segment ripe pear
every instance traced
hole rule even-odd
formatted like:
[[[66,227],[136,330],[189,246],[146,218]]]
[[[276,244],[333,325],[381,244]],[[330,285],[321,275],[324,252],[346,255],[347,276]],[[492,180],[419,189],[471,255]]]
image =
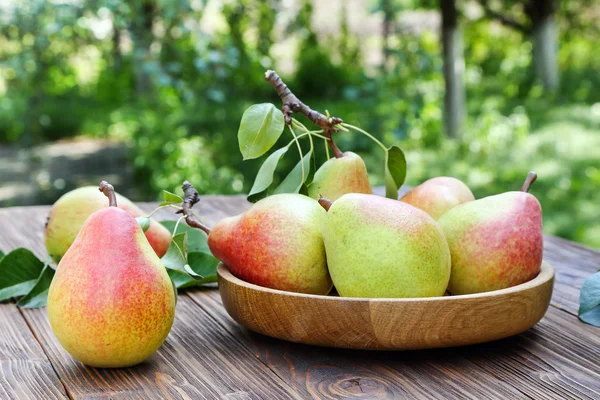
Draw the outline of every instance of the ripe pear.
[[[97,211],[87,218],[72,245],[61,260],[49,289],[48,300],[48,314],[51,327],[62,346],[76,359],[87,365],[97,367],[126,367],[140,363],[152,355],[161,345],[170,331],[174,318],[176,299],[172,283],[163,264],[151,247],[136,220],[128,213],[117,207],[112,186],[102,182],[100,187],[111,197],[110,206]]]
[[[99,192],[97,187],[88,186],[76,189],[67,193],[57,200],[50,212],[44,233],[44,237],[47,250],[57,264],[75,239],[85,220],[93,213],[108,206],[108,198]],[[158,222],[151,220],[149,229],[144,234],[158,256],[162,257],[168,250],[171,240],[171,233]],[[135,218],[147,215],[128,199],[116,193],[119,208],[123,209]]]
[[[369,181],[365,164],[361,157],[352,152],[344,152],[341,157],[329,159],[316,171],[313,181],[308,188],[308,196],[318,200],[320,195],[332,201],[334,201],[344,194],[349,193],[360,193],[371,194],[372,190]]]
[[[415,187],[400,199],[403,202],[410,204],[423,210],[437,220],[446,212],[460,204],[475,200],[474,196],[468,187],[461,181],[455,178],[449,177],[436,177],[426,181]]]
[[[210,232],[207,242],[213,255],[224,263],[237,278],[262,286],[287,291],[327,295],[333,286],[327,269],[325,250],[321,233],[321,227],[326,213],[317,201],[299,194],[276,194],[259,201],[241,215],[227,218],[218,222]]]
[[[543,246],[542,223],[542,212],[540,204],[536,198],[527,192],[536,177],[535,173],[530,173],[521,191],[513,191],[484,198],[460,205],[447,212],[438,221],[445,234],[450,248],[452,260],[452,272],[448,290],[453,294],[466,294],[490,291],[511,287],[529,281],[539,273],[542,261]]]
[[[345,194],[329,206],[323,228],[323,236],[331,277],[339,295],[349,297],[384,298],[398,298],[444,296],[450,275],[450,253],[444,236],[436,221],[423,211],[408,204],[374,195],[362,194]],[[323,199],[319,201],[327,208],[327,201]]]

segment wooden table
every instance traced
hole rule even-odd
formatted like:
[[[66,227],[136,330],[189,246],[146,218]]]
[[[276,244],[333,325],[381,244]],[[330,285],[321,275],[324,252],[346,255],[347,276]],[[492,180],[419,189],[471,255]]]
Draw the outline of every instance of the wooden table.
[[[349,398],[471,398],[476,399],[499,398],[557,398],[600,398],[600,329],[579,322],[577,316],[579,289],[584,279],[600,268],[600,253],[556,237],[546,236],[544,258],[556,267],[556,281],[551,306],[543,320],[532,329],[518,336],[491,343],[460,348],[404,352],[370,352],[320,348],[284,342],[252,333],[239,326],[226,314],[216,288],[190,290],[180,294],[173,329],[161,349],[146,362],[136,367],[124,369],[96,369],[83,366],[68,355],[57,342],[49,326],[46,309],[19,309],[12,303],[0,303],[0,399],[117,398],[166,398],[277,399],[300,398],[336,399]],[[45,257],[42,229],[49,207],[0,208],[0,249],[6,252],[18,247],[29,247],[40,257]],[[204,196],[197,210],[210,225],[223,217],[239,213],[248,206],[243,197]],[[175,219],[174,214],[165,211],[157,215],[158,219]],[[141,204],[144,209],[151,210],[155,204]]]

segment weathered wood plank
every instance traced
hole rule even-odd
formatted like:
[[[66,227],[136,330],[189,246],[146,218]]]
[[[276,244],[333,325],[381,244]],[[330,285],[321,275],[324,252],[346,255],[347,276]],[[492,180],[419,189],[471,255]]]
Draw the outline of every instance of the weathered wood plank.
[[[600,269],[600,252],[567,240],[548,235],[544,235],[544,259],[550,262],[555,268],[556,273],[555,280],[555,288],[551,304],[559,308],[576,315],[579,307],[579,294],[581,286],[586,279]]]
[[[240,327],[225,313],[217,290],[189,291],[190,296],[282,378],[303,395],[327,398],[352,398],[359,389],[398,397],[457,398],[495,398],[518,397],[545,398],[600,398],[600,353],[594,350],[600,346],[600,337],[589,338],[596,329],[582,324],[573,316],[551,307],[546,317],[533,329],[515,337],[491,343],[460,348],[398,353],[390,352],[361,352],[320,348],[283,342],[250,332]]]
[[[48,354],[71,397],[76,399],[89,398],[131,399],[138,398],[214,399],[221,398],[296,398],[294,392],[226,331],[221,327],[186,296],[180,296],[174,326],[165,343],[154,356],[139,366],[123,369],[99,369],[86,367],[73,359],[60,345],[51,331],[45,309],[24,310],[24,315]]]
[[[46,355],[30,331],[23,317],[14,304],[6,303],[0,305],[0,399],[62,399],[67,398],[66,392]]]

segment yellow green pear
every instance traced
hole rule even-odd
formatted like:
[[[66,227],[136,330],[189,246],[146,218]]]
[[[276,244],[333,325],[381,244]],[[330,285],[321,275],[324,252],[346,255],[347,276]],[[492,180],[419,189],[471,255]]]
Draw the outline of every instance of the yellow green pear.
[[[332,158],[325,162],[316,172],[313,181],[308,188],[308,196],[317,199],[322,196],[332,201],[336,200],[343,195],[349,193],[359,193],[372,194],[372,189],[369,182],[366,166],[362,158],[353,152],[344,152],[338,157]]]
[[[450,251],[440,227],[427,213],[406,203],[374,195],[353,193],[344,195],[332,203],[324,199],[318,201],[328,210],[323,227],[323,234],[329,271],[335,287],[341,296],[369,298],[401,298],[443,296],[446,290],[450,276]]]
[[[51,327],[61,345],[76,359],[87,365],[95,367],[126,367],[138,364],[150,357],[161,345],[170,331],[174,318],[176,300],[174,288],[165,267],[150,245],[138,223],[130,214],[116,206],[116,199],[113,187],[102,181],[101,188],[110,199],[110,206],[95,212],[87,218],[72,245],[61,260],[49,289],[48,302],[48,314]]]

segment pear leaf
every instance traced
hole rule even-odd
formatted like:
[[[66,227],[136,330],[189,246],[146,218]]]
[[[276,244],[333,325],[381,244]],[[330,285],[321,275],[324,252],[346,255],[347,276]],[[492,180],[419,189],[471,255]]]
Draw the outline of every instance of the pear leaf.
[[[163,197],[164,201],[159,204],[159,206],[164,206],[174,204],[180,204],[184,201],[182,197],[178,195],[165,190],[163,190]]]
[[[585,280],[581,289],[580,296],[579,319],[588,324],[600,327],[600,273],[599,271]]]
[[[246,199],[251,202],[255,202],[267,196],[267,190],[273,182],[273,176],[278,163],[283,155],[284,155],[290,147],[286,146],[272,153],[263,163],[257,174],[253,185]]]
[[[44,307],[47,305],[47,301],[49,288],[55,274],[55,270],[50,267],[48,262],[44,267],[40,275],[31,290],[25,296],[21,298],[17,305],[24,308],[31,308]]]
[[[296,165],[275,190],[274,192],[275,194],[286,193],[299,193],[305,184],[305,183],[311,176],[311,163],[312,151],[309,151]],[[302,178],[302,164],[304,164],[304,169],[305,173],[304,180]],[[314,176],[314,172],[312,175]]]
[[[197,252],[201,252],[213,256],[208,246],[207,241],[207,235],[202,230],[196,229],[184,224],[179,224],[178,228],[176,233],[178,234],[187,232],[188,236],[188,253]],[[176,224],[176,221],[161,221],[160,223],[164,226],[173,234],[173,230]]]
[[[23,248],[18,248],[5,255],[0,262],[0,302],[13,297],[25,295],[33,288],[44,267],[44,263],[37,258],[30,250]]]
[[[406,177],[406,160],[403,152],[398,146],[392,146],[386,151],[385,166],[385,178],[386,198],[398,199],[398,191],[404,182]]]
[[[194,279],[189,276],[173,270],[168,271],[171,278],[177,288],[182,289],[201,285],[217,281],[216,268],[219,263],[220,262],[211,255],[199,252],[192,252],[188,254],[189,260],[189,267],[197,273],[204,277],[201,279]]]
[[[187,259],[188,255],[188,236],[187,231],[174,236],[169,248],[161,260],[167,269],[168,270],[172,270],[190,277],[194,279],[202,279],[202,276],[197,274],[189,267]]]
[[[253,159],[260,157],[268,151],[277,141],[283,132],[285,124],[282,112],[276,108],[273,104],[267,103],[253,105],[246,109],[242,117],[238,133],[239,148],[244,160]]]
[[[139,217],[135,218],[138,223],[144,232],[145,232],[149,229],[150,225],[150,219],[147,217],[142,216],[144,217]]]

